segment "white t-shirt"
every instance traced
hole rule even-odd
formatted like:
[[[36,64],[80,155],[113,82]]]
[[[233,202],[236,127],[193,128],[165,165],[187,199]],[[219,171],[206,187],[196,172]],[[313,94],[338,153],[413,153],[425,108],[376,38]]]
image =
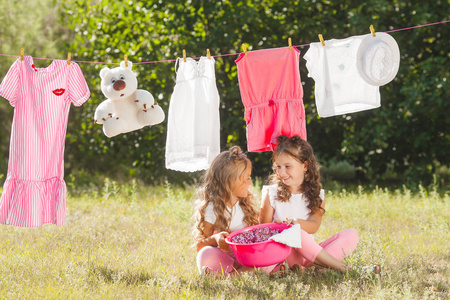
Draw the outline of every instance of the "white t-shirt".
[[[320,43],[311,43],[309,48],[304,57],[308,71],[308,77],[312,77],[315,82],[315,99],[319,117],[328,117],[361,111],[376,108],[380,106],[380,98],[379,87],[368,84],[359,74],[357,66],[357,52],[362,40],[366,35],[355,36],[344,39],[332,39],[325,42],[325,47]]]
[[[238,202],[231,208],[231,221],[231,222],[229,227],[231,232],[247,227],[246,223],[244,223],[244,213]],[[206,207],[205,214],[205,221],[214,224],[216,220],[216,216],[213,209],[213,203],[211,203]],[[227,219],[230,215],[230,214],[228,210],[226,210],[225,212],[225,216]]]
[[[304,193],[297,194],[293,194],[289,200],[285,202],[278,201],[276,200],[277,194],[277,185],[263,186],[262,191],[262,199],[264,199],[269,192],[269,200],[270,204],[274,209],[273,221],[277,220],[285,222],[286,218],[291,219],[296,218],[306,220],[308,219],[311,210],[307,207],[309,203],[308,199],[302,195]],[[321,199],[324,200],[325,194],[323,189],[321,189],[320,194]]]

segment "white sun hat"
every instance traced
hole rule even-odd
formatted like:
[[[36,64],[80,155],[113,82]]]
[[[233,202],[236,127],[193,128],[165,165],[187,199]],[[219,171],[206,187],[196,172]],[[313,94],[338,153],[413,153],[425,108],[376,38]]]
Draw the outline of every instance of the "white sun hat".
[[[397,43],[393,37],[383,32],[376,32],[375,37],[371,34],[367,34],[362,41],[358,49],[357,56],[357,65],[360,76],[368,83],[375,86],[381,86],[386,84],[393,80],[398,72],[400,59],[400,52]]]

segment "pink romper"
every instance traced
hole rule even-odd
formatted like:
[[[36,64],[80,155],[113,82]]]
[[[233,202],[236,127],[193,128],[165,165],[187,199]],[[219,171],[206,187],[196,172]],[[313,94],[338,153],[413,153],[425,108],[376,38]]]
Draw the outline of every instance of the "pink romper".
[[[0,96],[6,98],[14,108],[14,114],[11,133],[10,150],[7,176],[0,201],[0,223],[17,226],[30,227],[38,227],[48,223],[63,225],[65,221],[66,195],[66,187],[63,178],[63,169],[64,145],[70,105],[80,106],[89,98],[90,93],[81,70],[77,64],[73,62],[69,65],[63,60],[55,60],[46,68],[34,68],[32,57],[26,56],[23,61],[18,60],[12,65],[0,86]]]
[[[298,135],[306,140],[306,127],[305,112],[303,102],[303,89],[301,83],[299,68],[299,57],[300,51],[294,47],[291,51],[288,47],[253,51],[248,51],[246,56],[243,52],[236,61],[238,69],[238,76],[241,96],[245,109],[245,117],[247,128],[247,134],[248,152],[272,151],[276,146],[276,139],[280,134],[289,136]]]

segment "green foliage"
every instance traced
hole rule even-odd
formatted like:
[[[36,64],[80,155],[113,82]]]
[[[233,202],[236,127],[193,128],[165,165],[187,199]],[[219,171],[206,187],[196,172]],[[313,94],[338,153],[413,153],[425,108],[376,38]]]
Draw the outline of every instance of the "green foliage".
[[[336,162],[334,160],[330,161],[328,166],[323,166],[321,170],[322,173],[324,178],[329,180],[346,181],[354,181],[355,179],[355,167],[348,162],[346,161],[340,161]]]
[[[446,1],[437,1],[427,4],[396,1],[336,2],[322,1],[193,1],[182,3],[171,1],[147,2],[140,1],[126,2],[104,0],[100,1],[76,1],[65,4],[64,22],[76,33],[72,47],[77,58],[118,63],[126,53],[134,62],[176,59],[181,56],[182,49],[186,49],[188,56],[204,56],[208,47],[213,55],[238,53],[244,41],[250,50],[287,46],[287,37],[292,37],[294,45],[317,41],[317,33],[322,33],[327,39],[340,38],[367,33],[370,23],[379,31],[444,20],[448,18]],[[449,70],[447,53],[448,41],[444,37],[448,31],[448,24],[441,25],[392,34],[399,44],[402,56],[401,67],[396,79],[385,87],[381,87],[382,105],[380,109],[344,116],[322,119],[317,117],[313,95],[313,80],[308,79],[303,59],[300,66],[303,80],[308,127],[308,139],[313,145],[318,156],[325,162],[332,158],[351,162],[356,167],[358,179],[379,179],[391,165],[395,172],[407,176],[407,181],[415,182],[422,180],[429,183],[437,166],[448,165],[449,136],[445,129],[450,127],[445,114],[449,109],[447,81]],[[164,178],[181,181],[188,180],[191,175],[171,172],[164,168],[164,151],[166,123],[111,139],[104,137],[99,126],[92,124],[93,111],[103,98],[100,91],[98,72],[101,66],[85,64],[83,68],[93,91],[91,100],[81,114],[77,115],[69,134],[70,147],[76,165],[90,165],[103,172],[136,175],[145,180],[160,181]],[[237,80],[236,55],[217,58],[217,83],[221,97],[221,146],[237,144],[246,147],[245,124]],[[160,105],[167,111],[174,84],[174,62],[135,66],[135,70],[139,73],[140,86],[147,89],[158,97]],[[249,156],[255,161],[255,176],[266,177],[270,172],[270,153],[254,153]]]
[[[344,131],[343,147],[345,156],[352,159],[360,169],[360,174],[371,172],[376,180],[392,164],[396,172],[403,175],[404,182],[417,182],[421,180],[430,183],[437,167],[449,164],[448,150],[450,139],[448,131],[450,122],[445,113],[450,107],[447,83],[450,73],[448,58],[448,41],[445,37],[450,32],[447,24],[406,31],[391,33],[399,45],[401,53],[401,63],[399,72],[393,83],[381,88],[382,108],[372,111],[354,115],[345,125],[349,130]],[[448,3],[444,1],[435,1],[424,6],[420,3],[396,1],[392,3],[380,1],[384,7],[377,13],[377,7],[363,6],[361,13],[377,14],[374,25],[377,30],[381,31],[413,25],[436,22],[448,19]]]

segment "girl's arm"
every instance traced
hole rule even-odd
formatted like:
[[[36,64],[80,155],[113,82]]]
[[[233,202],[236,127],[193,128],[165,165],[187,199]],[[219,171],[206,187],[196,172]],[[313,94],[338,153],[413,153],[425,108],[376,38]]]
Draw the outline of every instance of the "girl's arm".
[[[200,251],[203,247],[207,246],[211,246],[218,247],[222,249],[227,250],[229,245],[225,242],[225,238],[230,234],[227,232],[221,232],[214,234],[215,229],[214,225],[208,222],[204,221],[203,223],[204,229],[204,236],[206,236],[207,237],[196,242],[197,251]]]
[[[270,223],[273,221],[274,209],[270,204],[269,197],[269,193],[267,192],[264,198],[265,199],[262,199],[260,215],[260,224],[265,223]]]
[[[310,234],[313,234],[317,232],[321,224],[323,214],[323,210],[319,210],[314,214],[309,216],[307,220],[299,219],[295,218],[286,220],[287,225],[288,224],[300,224],[301,228],[305,231]],[[321,206],[324,210],[325,208],[325,199],[323,199]]]

